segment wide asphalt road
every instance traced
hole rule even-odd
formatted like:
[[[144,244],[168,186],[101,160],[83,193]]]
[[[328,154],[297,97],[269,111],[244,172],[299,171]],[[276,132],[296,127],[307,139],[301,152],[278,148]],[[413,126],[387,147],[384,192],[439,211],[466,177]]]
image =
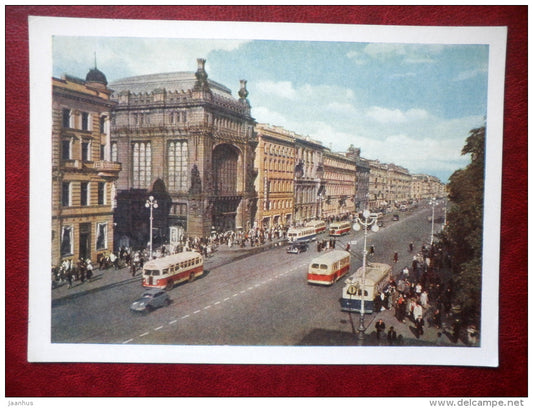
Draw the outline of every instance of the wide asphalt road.
[[[179,285],[169,292],[172,303],[147,315],[135,314],[129,311],[129,305],[143,291],[138,278],[111,286],[103,290],[55,302],[52,311],[52,342],[81,343],[152,344],[247,345],[347,345],[356,343],[357,317],[341,311],[339,303],[344,279],[329,287],[311,285],[306,282],[307,268],[311,259],[317,256],[316,243],[312,243],[308,251],[300,254],[286,254],[286,247],[279,247],[206,271],[204,275],[193,282]],[[401,261],[393,265],[393,272],[398,274],[405,265],[410,265],[413,254],[408,252],[409,242],[414,241],[416,251],[430,239],[431,224],[426,220],[432,210],[420,207],[416,212],[400,213],[400,221],[391,221],[390,215],[385,217],[385,226],[377,232],[369,232],[367,246],[374,245],[376,254],[370,261],[392,263],[394,252],[398,252]],[[337,249],[343,249],[346,243],[351,242],[352,261],[351,274],[362,264],[363,231],[353,232],[337,240]],[[326,233],[318,239],[329,239]],[[372,324],[372,317],[368,317],[367,324]]]

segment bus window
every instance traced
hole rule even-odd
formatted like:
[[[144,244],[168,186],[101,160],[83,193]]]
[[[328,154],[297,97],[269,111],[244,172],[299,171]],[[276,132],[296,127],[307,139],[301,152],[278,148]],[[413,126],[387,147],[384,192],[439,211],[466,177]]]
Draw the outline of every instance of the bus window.
[[[329,267],[325,264],[320,264],[320,269],[325,270],[329,269],[327,268]]]
[[[158,270],[152,270],[152,276],[158,276],[160,275],[160,271]]]
[[[164,275],[168,274],[169,269],[167,268],[165,269],[163,269],[162,274]]]
[[[315,263],[311,265],[311,268],[316,269],[320,268],[319,267],[319,264]]]

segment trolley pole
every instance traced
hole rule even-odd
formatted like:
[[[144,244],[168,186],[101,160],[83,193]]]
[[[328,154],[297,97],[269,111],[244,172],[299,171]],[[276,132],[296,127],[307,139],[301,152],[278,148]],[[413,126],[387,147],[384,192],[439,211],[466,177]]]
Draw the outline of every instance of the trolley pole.
[[[431,230],[430,245],[433,245],[434,237],[434,221],[435,207],[436,203],[437,205],[436,198],[432,198],[429,203],[432,207],[432,213],[431,226]]]
[[[152,259],[153,251],[153,209],[158,207],[157,199],[156,201],[153,196],[149,196],[149,199],[146,201],[145,206],[146,208],[150,208],[150,234],[149,232],[150,240],[150,259]]]

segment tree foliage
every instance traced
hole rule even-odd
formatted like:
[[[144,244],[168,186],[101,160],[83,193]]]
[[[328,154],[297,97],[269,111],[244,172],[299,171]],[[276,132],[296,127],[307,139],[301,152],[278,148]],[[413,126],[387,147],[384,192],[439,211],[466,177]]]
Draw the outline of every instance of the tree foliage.
[[[481,280],[483,213],[485,147],[485,126],[471,130],[470,134],[462,151],[463,155],[471,154],[471,162],[468,166],[453,173],[449,180],[448,188],[451,205],[448,215],[448,225],[443,234],[442,239],[451,256],[454,286],[454,303],[460,305],[464,316],[473,323],[479,323],[481,311]]]

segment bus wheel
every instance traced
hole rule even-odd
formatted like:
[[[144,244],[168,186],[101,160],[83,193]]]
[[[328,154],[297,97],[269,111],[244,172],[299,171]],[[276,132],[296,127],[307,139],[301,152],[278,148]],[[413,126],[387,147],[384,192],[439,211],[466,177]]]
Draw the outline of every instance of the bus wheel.
[[[170,280],[167,284],[166,286],[166,290],[171,290],[172,288],[173,290],[174,282]]]
[[[189,282],[193,282],[195,278],[194,272],[193,274],[192,272],[189,276],[188,280]]]

